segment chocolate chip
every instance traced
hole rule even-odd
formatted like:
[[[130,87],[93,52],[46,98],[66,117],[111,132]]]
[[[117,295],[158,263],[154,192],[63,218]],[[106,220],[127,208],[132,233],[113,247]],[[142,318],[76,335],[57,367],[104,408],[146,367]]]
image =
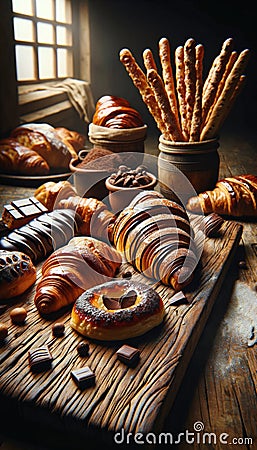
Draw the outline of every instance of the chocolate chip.
[[[95,375],[93,371],[87,366],[84,367],[76,370],[71,371],[71,376],[74,381],[78,387],[82,390],[95,384]]]
[[[186,297],[182,291],[178,291],[180,292],[176,292],[169,300],[169,304],[171,305],[178,304],[183,304],[188,303],[188,301]]]
[[[2,323],[0,323],[0,341],[2,341],[7,337],[8,333],[8,326],[6,324]]]
[[[125,165],[121,165],[118,167],[119,171],[124,172],[128,171],[130,169]]]
[[[37,373],[45,371],[51,369],[52,363],[52,356],[48,348],[48,346],[43,346],[38,348],[30,350],[28,353],[29,357],[29,365],[32,372]]]
[[[132,273],[129,271],[125,271],[127,272],[123,272],[122,275],[123,278],[132,278]]]
[[[120,307],[119,298],[113,298],[106,296],[108,295],[103,295],[102,300],[103,298],[103,302],[106,308],[110,310],[115,310],[120,309]]]
[[[132,290],[121,296],[119,301],[121,309],[122,308],[127,308],[135,304],[137,297],[137,293],[133,290]]]
[[[119,360],[124,363],[130,367],[135,367],[137,364],[139,360],[140,356],[140,352],[138,349],[125,344],[117,350],[116,353]]]
[[[77,351],[80,356],[85,357],[83,356],[88,356],[89,354],[89,344],[84,342],[80,342],[77,347]]]
[[[52,332],[53,336],[58,337],[59,337],[63,336],[65,331],[65,327],[64,323],[58,323],[60,322],[53,324],[52,328]]]
[[[148,174],[147,175],[146,168],[143,166],[139,166],[135,169],[133,170],[130,168],[126,166],[119,166],[119,169],[116,174],[114,172],[111,176],[109,180],[111,184],[112,184],[119,187],[137,187],[144,186],[150,183],[151,179]]]

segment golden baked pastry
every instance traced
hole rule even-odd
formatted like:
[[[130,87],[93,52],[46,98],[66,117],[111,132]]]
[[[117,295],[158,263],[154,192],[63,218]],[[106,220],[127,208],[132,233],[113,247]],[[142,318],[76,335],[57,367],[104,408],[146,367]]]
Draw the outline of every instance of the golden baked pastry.
[[[117,250],[123,253],[127,261],[130,263],[140,272],[151,279],[159,280],[166,285],[171,286],[177,291],[182,289],[192,281],[193,276],[193,272],[197,264],[197,252],[188,216],[184,208],[175,202],[161,197],[149,191],[145,197],[140,193],[138,198],[133,199],[131,204],[120,213],[114,222],[112,236],[113,243]]]
[[[79,150],[81,150],[85,144],[86,140],[85,136],[78,132],[76,131],[66,129],[68,128],[60,127],[56,127],[55,130],[60,139],[68,146],[75,158]],[[73,151],[77,152],[76,153],[75,155]]]
[[[63,142],[58,134],[53,127],[48,124],[43,124],[29,123],[31,124],[20,125],[12,131],[11,136],[23,145],[37,152],[41,157],[45,159],[51,169],[63,169],[68,170],[71,159],[77,157],[77,154],[71,146],[69,147]]]
[[[1,173],[7,174],[26,175],[32,176],[37,175],[44,175],[48,174],[50,169],[47,163],[38,153],[33,150],[26,147],[14,139],[12,138],[8,138],[0,140],[0,161]]]
[[[257,176],[253,175],[240,175],[242,176],[227,177],[217,182],[214,190],[201,193],[197,196],[189,199],[186,207],[189,211],[197,213],[202,212],[205,214],[214,213],[222,215],[233,216],[237,217],[244,216],[257,216]]]
[[[56,183],[51,181],[45,183],[41,185],[35,190],[34,197],[42,203],[48,210],[48,211],[52,211],[53,209],[58,207],[58,202],[64,199],[78,195],[75,189],[69,181],[65,180],[66,181],[61,181]]]
[[[66,245],[52,253],[42,266],[42,277],[37,286],[34,301],[37,308],[40,314],[49,314],[75,302],[76,299],[87,289],[110,280],[115,274],[121,263],[121,257],[119,253],[107,244],[91,237],[75,237]]]
[[[12,298],[22,294],[36,281],[36,269],[31,260],[29,256],[21,252],[16,251],[12,251],[0,250],[0,300],[4,300]]]
[[[70,325],[81,334],[92,339],[105,340],[121,340],[130,338],[141,335],[160,325],[164,317],[164,306],[162,300],[157,292],[149,286],[144,284],[127,280],[114,280],[86,290],[77,300],[73,306]]]
[[[109,236],[115,217],[113,213],[107,209],[106,205],[100,200],[93,198],[84,198],[77,196],[73,196],[68,198],[63,198],[58,204],[60,208],[69,209],[73,209],[81,218],[83,222],[79,230],[81,235],[87,236],[91,236],[105,241],[109,241]]]
[[[131,106],[127,100],[119,97],[113,96],[103,96],[98,100],[92,122],[96,125],[102,126],[110,128],[121,129],[133,128],[142,127],[144,124],[141,116],[138,111],[131,107]]]

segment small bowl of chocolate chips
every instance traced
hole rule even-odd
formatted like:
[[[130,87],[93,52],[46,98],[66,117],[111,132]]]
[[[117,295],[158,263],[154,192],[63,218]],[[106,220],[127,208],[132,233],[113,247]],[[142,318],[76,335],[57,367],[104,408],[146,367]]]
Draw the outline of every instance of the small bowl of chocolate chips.
[[[112,209],[115,214],[120,211],[124,208],[129,205],[130,201],[142,190],[153,190],[157,183],[157,178],[152,174],[148,172],[146,167],[142,165],[137,166],[135,169],[130,168],[125,165],[119,165],[117,172],[113,173],[106,179],[105,183],[107,188],[109,192],[109,202]]]

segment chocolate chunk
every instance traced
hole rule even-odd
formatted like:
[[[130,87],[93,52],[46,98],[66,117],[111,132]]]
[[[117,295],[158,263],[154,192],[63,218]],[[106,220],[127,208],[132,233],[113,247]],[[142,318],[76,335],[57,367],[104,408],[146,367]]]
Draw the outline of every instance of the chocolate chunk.
[[[127,294],[122,295],[119,301],[121,309],[122,308],[127,308],[135,304],[137,297],[137,293],[133,290],[130,291],[126,293]]]
[[[118,172],[112,174],[109,180],[111,184],[120,187],[127,187],[125,188],[134,187],[141,187],[146,185],[151,182],[151,177],[147,173],[145,167],[139,166],[134,170],[126,166],[120,166]]]
[[[139,360],[140,356],[140,352],[138,349],[125,344],[117,350],[116,353],[119,360],[124,363],[130,367],[135,367],[137,364]]]
[[[9,229],[19,228],[27,223],[31,220],[48,211],[46,207],[34,197],[13,201],[9,204],[4,206],[4,209],[2,215],[3,222],[6,224]]]
[[[80,342],[77,347],[77,351],[80,356],[85,357],[83,356],[88,356],[89,354],[89,344],[84,342]]]
[[[38,348],[30,350],[28,353],[29,357],[29,365],[32,372],[37,373],[49,370],[52,366],[52,356],[48,348],[48,346],[43,346]]]
[[[82,389],[93,386],[95,383],[95,375],[93,371],[87,366],[84,367],[76,370],[71,371],[71,376],[79,388]]]
[[[134,305],[135,302],[137,298],[137,293],[133,290],[131,290],[120,297],[114,298],[108,297],[107,295],[103,295],[103,302],[106,308],[111,310],[115,310],[125,308],[127,308],[133,305]]]
[[[169,303],[170,305],[179,304],[184,304],[188,303],[188,301],[186,297],[182,291],[179,291],[170,298]]]
[[[122,278],[128,279],[126,278],[132,278],[132,273],[130,271],[126,271],[122,273]]]
[[[58,323],[53,324],[52,328],[52,332],[53,336],[58,337],[60,337],[64,335],[65,331],[65,327],[64,323],[56,322]]]
[[[119,298],[111,298],[106,295],[103,295],[103,302],[106,308],[110,310],[116,310],[121,308],[119,301]]]

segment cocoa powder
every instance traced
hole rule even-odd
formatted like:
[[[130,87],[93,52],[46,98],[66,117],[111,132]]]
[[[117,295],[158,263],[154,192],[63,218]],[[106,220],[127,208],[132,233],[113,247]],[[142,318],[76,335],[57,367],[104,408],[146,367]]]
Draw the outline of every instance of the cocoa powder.
[[[121,164],[121,158],[118,154],[113,152],[109,150],[96,147],[93,147],[86,156],[83,160],[77,167],[82,168],[98,170],[104,170],[112,172]]]

